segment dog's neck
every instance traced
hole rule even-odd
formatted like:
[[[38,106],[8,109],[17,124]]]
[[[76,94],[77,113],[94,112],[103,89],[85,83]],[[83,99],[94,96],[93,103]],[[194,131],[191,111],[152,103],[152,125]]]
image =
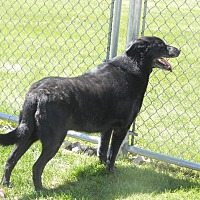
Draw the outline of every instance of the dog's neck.
[[[110,64],[115,65],[119,67],[123,70],[128,71],[133,74],[139,76],[144,77],[149,77],[149,76],[152,71],[153,61],[152,59],[152,62],[149,62],[149,59],[145,59],[145,56],[140,54],[139,56],[133,58],[126,55],[126,53],[123,54],[114,58],[110,60],[109,61]]]

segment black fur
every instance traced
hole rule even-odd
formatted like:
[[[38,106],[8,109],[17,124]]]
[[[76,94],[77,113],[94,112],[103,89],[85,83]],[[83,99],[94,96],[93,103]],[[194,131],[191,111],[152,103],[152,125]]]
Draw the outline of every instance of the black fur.
[[[160,39],[156,37],[143,37],[132,42],[123,54],[112,59],[106,63],[99,65],[95,68],[79,77],[71,78],[51,77],[45,78],[33,84],[26,95],[24,104],[21,113],[18,127],[13,131],[7,134],[0,134],[0,144],[5,146],[16,143],[16,148],[7,161],[3,178],[2,183],[8,185],[10,184],[10,176],[13,169],[17,162],[30,146],[37,140],[41,140],[42,144],[42,152],[39,158],[33,167],[33,178],[35,189],[38,190],[42,189],[41,175],[46,164],[57,152],[65,137],[68,130],[72,130],[88,132],[101,132],[101,139],[98,154],[100,161],[105,164],[108,171],[113,171],[115,160],[120,146],[130,126],[140,110],[152,68],[154,64],[156,65],[156,60],[162,56],[167,57],[175,57],[179,55],[180,51],[174,47],[168,46]],[[112,134],[112,138],[110,152],[107,159],[107,149]],[[161,66],[157,65],[157,67],[164,68],[169,70],[169,66]]]

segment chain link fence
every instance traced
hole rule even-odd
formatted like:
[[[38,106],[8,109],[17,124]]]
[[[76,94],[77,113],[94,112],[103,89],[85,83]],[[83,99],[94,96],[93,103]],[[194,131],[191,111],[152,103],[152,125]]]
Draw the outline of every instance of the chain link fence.
[[[32,83],[46,76],[76,76],[93,67],[117,52],[116,45],[110,55],[110,44],[117,39],[111,37],[112,27],[114,8],[114,2],[120,5],[122,0],[94,0],[88,1],[72,0],[49,0],[45,1],[17,0],[3,1],[0,4],[0,95],[0,113],[12,116],[18,116],[26,91]],[[123,0],[122,5],[121,28],[121,37],[119,41],[119,53],[123,52],[125,45],[124,39],[126,31],[124,27],[133,23],[133,28],[129,25],[127,36],[127,42],[132,37],[131,29],[135,28],[134,37],[138,35],[138,21],[141,10],[142,15],[140,26],[142,35],[155,35],[174,45],[182,50],[181,55],[176,59],[169,59],[175,71],[170,73],[155,69],[150,78],[150,82],[144,100],[141,112],[136,121],[135,128],[139,136],[134,136],[134,147],[140,148],[140,152],[145,150],[194,162],[200,163],[200,69],[200,3],[196,0],[187,1],[183,0],[138,0],[130,1],[130,13],[128,22],[124,16],[128,11],[128,0]],[[115,10],[118,15],[117,24],[120,19],[120,8]],[[94,143],[98,142],[98,138],[92,138]],[[143,10],[137,5],[142,2]],[[72,138],[75,134],[68,133]]]
[[[169,73],[158,70],[154,70],[151,76],[150,81],[141,112],[136,121],[136,130],[139,134],[135,139],[135,146],[144,149],[174,157],[198,163],[200,163],[200,2],[197,0],[188,1],[184,0],[174,1],[176,0],[145,0],[144,5],[144,9],[141,26],[142,27],[142,31],[141,35],[155,35],[162,38],[168,43],[181,49],[181,55],[176,59],[170,59],[170,63],[175,67],[173,73]]]
[[[85,1],[75,0],[71,1],[59,0],[49,0],[45,1],[41,0],[34,1],[28,0],[13,0],[9,1],[3,0],[0,3],[0,84],[1,82],[0,92],[1,96],[0,101],[0,112],[16,116],[18,115],[26,92],[29,86],[34,82],[46,76],[74,76],[79,75],[95,65],[100,63],[107,58],[109,54],[111,27],[113,7],[113,1],[107,0],[97,0]]]

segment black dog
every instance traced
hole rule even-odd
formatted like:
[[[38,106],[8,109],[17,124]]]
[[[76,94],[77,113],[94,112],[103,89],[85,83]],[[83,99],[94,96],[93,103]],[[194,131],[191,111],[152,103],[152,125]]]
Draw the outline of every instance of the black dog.
[[[41,80],[33,84],[26,95],[25,101],[20,115],[18,128],[9,133],[0,135],[0,144],[4,146],[16,144],[16,148],[6,162],[5,170],[2,183],[6,185],[10,185],[10,175],[17,162],[35,141],[41,140],[42,144],[42,152],[39,158],[33,167],[33,178],[35,189],[38,190],[42,189],[41,175],[46,164],[55,155],[63,141],[68,130],[72,130],[88,132],[101,132],[101,139],[98,154],[100,161],[106,164],[106,168],[110,172],[113,170],[116,157],[120,146],[128,131],[130,126],[140,110],[145,92],[148,84],[149,76],[152,71],[153,66],[170,71],[172,71],[170,64],[161,57],[173,58],[178,56],[180,51],[174,47],[166,45],[162,40],[156,37],[143,37],[130,43],[130,44],[124,53],[112,59],[106,63],[99,65],[95,68],[79,77],[71,78],[49,77]],[[111,150],[107,159],[107,151],[111,135],[112,134]]]

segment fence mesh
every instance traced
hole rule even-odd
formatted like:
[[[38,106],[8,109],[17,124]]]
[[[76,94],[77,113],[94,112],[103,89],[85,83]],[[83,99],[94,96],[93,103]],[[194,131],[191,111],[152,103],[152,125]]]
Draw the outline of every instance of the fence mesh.
[[[112,4],[111,0],[93,0],[89,1],[77,0],[45,0],[32,1],[30,0],[2,0],[0,3],[0,81],[1,85],[0,90],[0,113],[6,113],[16,116],[18,114],[28,87],[34,82],[46,76],[73,76],[78,75],[106,59],[109,42],[109,26],[112,15],[110,15]],[[183,0],[144,0],[144,11],[142,29],[141,35],[155,35],[162,38],[169,44],[176,46],[182,50],[181,55],[176,59],[169,59],[173,67],[174,65],[174,72],[170,73],[155,69],[151,76],[150,81],[141,112],[136,121],[136,130],[139,134],[135,139],[135,145],[145,149],[196,162],[200,162],[200,116],[200,44],[199,40],[200,36],[200,2],[196,0],[187,1]],[[123,25],[127,22],[124,16],[128,9],[128,0],[123,1],[122,17],[121,21]],[[124,34],[126,31],[123,26],[123,34],[122,38],[126,38]],[[125,44],[120,43],[119,46],[124,49]]]
[[[106,52],[108,48],[109,26],[112,15],[110,15],[112,2],[109,0],[93,0],[89,1],[71,0],[67,1],[63,0],[40,0],[36,1],[26,0],[9,0],[11,1],[2,0],[0,3],[0,84],[1,82],[0,92],[1,96],[0,101],[0,112],[14,115],[18,115],[21,105],[22,105],[25,93],[30,85],[34,82],[46,76],[73,76],[78,75],[106,59]]]
[[[143,16],[143,26],[142,35],[155,35],[161,37],[169,44],[171,44],[181,49],[181,55],[176,59],[169,59],[170,63],[174,66],[174,72],[172,73],[164,72],[160,70],[154,70],[151,76],[149,86],[144,101],[141,113],[136,122],[136,128],[139,135],[136,139],[136,145],[145,149],[150,150],[191,161],[196,162],[200,162],[200,75],[200,2],[197,0],[186,1],[182,0],[176,1],[172,0],[149,0],[144,2],[147,6],[146,11]]]

